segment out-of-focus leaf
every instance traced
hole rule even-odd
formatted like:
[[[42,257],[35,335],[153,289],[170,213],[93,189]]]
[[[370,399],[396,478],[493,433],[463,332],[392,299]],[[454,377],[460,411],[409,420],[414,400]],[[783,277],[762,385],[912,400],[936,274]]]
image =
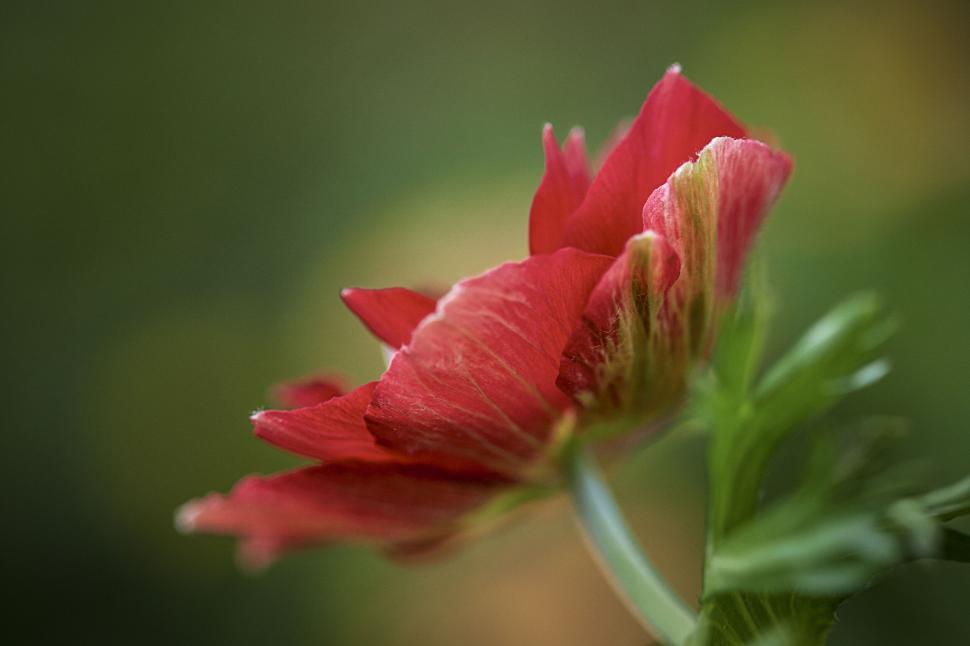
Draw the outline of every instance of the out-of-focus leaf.
[[[929,513],[941,520],[946,521],[970,514],[970,475],[952,485],[934,490],[919,497],[919,503],[925,507]]]
[[[753,262],[738,296],[735,306],[722,320],[713,362],[715,379],[709,386],[731,394],[735,398],[744,399],[758,374],[767,334],[767,325],[771,311],[771,297],[766,283],[763,265],[759,262]]]
[[[896,556],[895,545],[871,527],[872,517],[855,515],[857,510],[881,509],[901,495],[898,480],[878,481],[870,476],[879,471],[879,459],[892,425],[880,424],[859,434],[867,440],[847,450],[821,449],[805,477],[804,488],[755,524],[766,468],[782,440],[805,422],[833,407],[842,397],[881,378],[889,367],[878,355],[895,326],[871,294],[847,299],[809,330],[799,342],[758,381],[767,309],[763,289],[748,289],[734,311],[725,314],[710,374],[698,381],[692,412],[711,434],[708,453],[711,493],[707,550],[709,555],[700,625],[692,643],[701,644],[817,646],[825,642],[840,596],[807,594],[801,583],[819,591],[845,587],[868,571],[868,559],[889,559]],[[860,563],[843,562],[841,536],[854,536],[865,556]],[[768,579],[773,576],[789,579],[790,586],[737,586],[738,576]],[[804,569],[791,563],[805,558],[827,566],[836,561],[840,566]],[[840,505],[847,500],[872,502],[857,508],[854,504]],[[828,515],[834,506],[840,513]],[[807,580],[790,583],[800,576]]]
[[[765,470],[770,459],[783,439],[802,423],[827,410],[847,394],[874,382],[886,373],[888,365],[878,354],[896,326],[884,313],[877,298],[868,294],[857,295],[840,304],[814,326],[754,385],[754,377],[763,339],[764,314],[763,297],[756,289],[747,301],[742,300],[737,310],[725,318],[711,375],[700,383],[696,392],[694,412],[710,430],[709,467],[712,485],[709,539],[715,546],[729,531],[753,516],[756,511]]]
[[[824,643],[838,605],[850,595],[864,588],[877,576],[900,563],[927,557],[970,562],[970,536],[941,524],[959,509],[964,493],[964,480],[922,495],[911,495],[911,480],[889,466],[889,448],[898,433],[898,425],[886,420],[871,420],[858,426],[844,449],[822,441],[798,490],[736,529],[709,556],[705,573],[703,610],[696,644],[790,644],[794,646],[817,646]]]
[[[886,439],[898,433],[894,425],[869,423],[859,429],[848,449],[843,453],[829,443],[821,442],[799,491],[771,507],[757,519],[741,525],[713,551],[705,575],[705,595],[710,596],[734,590],[765,592],[799,591],[819,595],[838,594],[863,583],[875,569],[897,561],[901,556],[901,549],[887,528],[881,527],[879,514],[891,499],[890,492],[897,489],[895,478],[889,481],[892,486],[878,486],[874,473],[881,470]]]
[[[797,636],[789,624],[786,623],[775,627],[765,632],[748,642],[748,646],[797,646]]]
[[[833,447],[824,444],[800,489],[733,532],[711,555],[705,575],[705,596],[714,596],[731,591],[762,593],[791,592],[837,599],[864,588],[873,577],[902,562],[923,558],[966,560],[970,545],[970,537],[944,527],[942,523],[965,509],[967,479],[919,496],[907,496],[907,480],[887,466],[886,447],[898,433],[895,425],[882,421],[870,421],[857,430],[849,447],[835,460]]]
[[[807,597],[791,593],[779,594],[758,594],[739,592],[730,592],[718,596],[705,602],[696,631],[688,642],[688,646],[816,646],[823,644],[834,621],[833,606],[831,599]]]
[[[849,298],[832,310],[809,330],[784,357],[774,364],[761,381],[754,395],[759,415],[769,419],[773,427],[786,428],[827,409],[847,394],[874,383],[887,373],[889,366],[885,359],[879,357],[880,352],[897,327],[895,319],[885,315],[879,297],[870,293],[862,293]]]

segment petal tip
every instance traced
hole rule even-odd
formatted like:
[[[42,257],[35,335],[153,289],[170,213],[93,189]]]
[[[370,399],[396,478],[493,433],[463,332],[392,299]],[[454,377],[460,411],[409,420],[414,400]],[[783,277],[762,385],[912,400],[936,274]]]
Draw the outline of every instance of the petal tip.
[[[176,511],[174,519],[175,529],[182,535],[195,533],[198,517],[200,512],[198,501],[190,501],[180,506]]]
[[[679,62],[675,62],[669,66],[666,71],[666,74],[678,75],[682,74],[682,67]]]
[[[542,134],[542,143],[544,147],[544,151],[546,156],[546,163],[548,167],[550,156],[554,155],[559,152],[559,147],[555,137],[554,128],[551,122],[547,122],[543,125]]]

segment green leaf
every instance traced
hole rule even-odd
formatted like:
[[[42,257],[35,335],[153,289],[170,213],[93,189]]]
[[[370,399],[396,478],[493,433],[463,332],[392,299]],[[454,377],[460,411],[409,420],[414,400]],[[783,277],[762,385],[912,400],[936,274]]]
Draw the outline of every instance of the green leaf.
[[[832,599],[806,597],[792,593],[776,594],[760,594],[741,592],[721,594],[705,603],[697,629],[687,644],[694,646],[819,646],[824,643],[834,621]]]
[[[896,326],[883,312],[878,299],[868,294],[858,295],[843,302],[816,324],[755,385],[754,376],[763,341],[764,313],[763,296],[756,289],[748,300],[742,300],[738,310],[725,318],[711,373],[696,389],[693,413],[711,430],[708,457],[711,482],[711,503],[709,525],[709,543],[714,547],[728,532],[755,515],[767,465],[782,440],[801,424],[828,409],[849,393],[877,381],[888,371],[888,363],[877,357]]]
[[[927,511],[940,520],[946,521],[970,514],[970,476],[951,485],[929,492],[919,497],[919,503],[925,507]]]
[[[842,594],[863,585],[874,572],[899,560],[905,551],[894,531],[882,518],[886,508],[900,493],[899,478],[883,477],[887,442],[898,434],[898,426],[884,421],[871,421],[857,429],[847,450],[841,451],[830,442],[821,442],[804,480],[796,493],[774,504],[759,517],[740,526],[727,537],[710,556],[705,576],[705,596],[737,590],[764,592],[798,591],[821,596]],[[900,525],[913,527],[913,536],[929,541],[920,531],[925,528],[910,510],[902,509]]]
[[[755,394],[755,400],[760,415],[770,419],[773,427],[786,428],[826,410],[846,395],[878,381],[889,371],[888,362],[879,355],[897,327],[895,318],[885,316],[879,297],[870,293],[862,293],[851,297],[839,305],[807,331],[792,349],[769,370],[760,383]]]
[[[825,412],[847,394],[879,380],[889,367],[878,355],[895,327],[872,295],[861,295],[846,300],[810,329],[799,342],[758,381],[758,366],[763,350],[767,309],[763,289],[750,289],[739,302],[738,308],[724,317],[710,375],[698,382],[691,412],[710,432],[708,455],[711,494],[704,599],[699,625],[691,644],[816,646],[824,643],[841,596],[805,594],[804,586],[821,591],[846,588],[868,571],[867,560],[896,556],[895,548],[872,526],[874,515],[856,514],[894,501],[900,490],[868,477],[876,467],[888,424],[850,451],[820,450],[805,478],[804,490],[754,526],[767,466],[782,441],[805,422]],[[854,536],[864,549],[861,569],[841,552],[843,536]],[[829,518],[827,511],[834,501],[845,501],[848,490],[857,492],[854,502]],[[803,568],[806,559],[826,568]]]
[[[724,316],[721,322],[713,365],[716,378],[712,385],[738,399],[745,397],[758,373],[767,334],[767,326],[771,311],[770,295],[767,287],[762,263],[754,262],[748,271],[746,280],[735,303],[735,307]]]
[[[898,564],[925,557],[970,562],[970,536],[943,525],[946,520],[966,511],[966,479],[924,494],[912,495],[911,479],[901,476],[901,470],[890,468],[890,447],[899,433],[898,424],[887,420],[870,420],[855,427],[845,446],[821,440],[799,489],[735,530],[707,557],[701,618],[693,643],[717,645],[770,644],[817,646],[824,643],[838,605],[852,594],[868,586],[872,580]]]
[[[771,506],[757,518],[737,528],[710,556],[705,574],[705,597],[732,592],[779,593],[793,591],[818,597],[840,598],[864,588],[873,578],[900,563],[922,558],[966,560],[970,546],[970,538],[943,525],[944,521],[965,510],[968,479],[918,496],[909,494],[913,490],[898,469],[888,468],[888,447],[899,434],[898,426],[885,420],[871,420],[857,428],[847,449],[838,450],[830,444],[823,444],[803,484],[795,493]]]
[[[748,642],[748,646],[797,646],[797,633],[788,622],[776,626],[761,634]]]

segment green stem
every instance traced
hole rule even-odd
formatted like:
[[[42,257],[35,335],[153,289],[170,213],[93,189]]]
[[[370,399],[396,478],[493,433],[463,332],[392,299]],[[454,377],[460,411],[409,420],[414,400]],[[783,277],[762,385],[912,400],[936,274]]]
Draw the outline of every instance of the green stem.
[[[696,616],[663,578],[640,548],[601,475],[595,460],[588,450],[582,447],[575,447],[565,455],[565,465],[572,502],[591,549],[616,590],[649,631],[668,644],[683,644],[696,627]]]

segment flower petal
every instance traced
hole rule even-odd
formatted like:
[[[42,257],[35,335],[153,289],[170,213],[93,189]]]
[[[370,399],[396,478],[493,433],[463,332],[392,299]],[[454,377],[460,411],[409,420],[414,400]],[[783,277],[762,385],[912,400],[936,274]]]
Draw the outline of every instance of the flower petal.
[[[257,412],[251,418],[256,436],[282,449],[303,456],[327,462],[333,461],[356,460],[376,462],[401,462],[409,460],[406,456],[397,454],[378,444],[367,428],[363,417],[375,387],[376,382],[359,387],[346,395],[335,397],[319,404],[294,410],[273,410]]]
[[[457,479],[444,473],[418,465],[359,463],[336,463],[301,469],[268,477],[250,476],[239,482],[228,495],[212,494],[185,504],[176,515],[180,531],[238,535],[243,539],[241,555],[252,565],[263,565],[284,550],[313,545],[333,540],[372,540],[389,544],[423,543],[450,535],[459,529],[460,518],[506,486],[499,482]]]
[[[367,415],[368,426],[381,442],[409,454],[432,452],[474,460],[499,473],[515,476],[544,450],[561,413],[570,402],[556,386],[560,355],[600,275],[608,268],[613,259],[566,248],[553,254],[534,256],[520,263],[507,263],[480,276],[460,282],[440,301],[436,313],[421,324],[408,345],[396,354],[374,393]]]
[[[697,161],[686,163],[649,197],[643,209],[644,234],[633,237],[594,290],[579,326],[564,350],[559,385],[582,404],[586,414],[619,413],[638,421],[665,411],[685,393],[690,366],[709,346],[719,310],[734,294],[746,251],[765,213],[777,197],[791,169],[790,158],[757,141],[716,138],[701,153]]]
[[[712,98],[694,86],[680,74],[679,68],[673,66],[652,90],[626,136],[616,146],[593,181],[583,202],[566,223],[563,244],[598,253],[619,255],[630,237],[642,231],[641,213],[645,199],[677,168],[717,136],[744,137],[745,129]]]
[[[777,199],[793,168],[792,159],[783,152],[773,150],[761,141],[722,138],[712,143],[712,151],[716,158],[718,170],[718,197],[719,201],[716,288],[719,299],[731,298],[737,290],[747,252],[764,216]]]
[[[396,287],[380,289],[348,288],[341,292],[342,299],[347,306],[376,337],[392,348],[397,349],[406,344],[409,340],[413,331],[421,321],[435,309],[436,299],[409,289]]]
[[[585,148],[583,130],[575,128],[568,134],[561,151],[557,144],[552,126],[548,124],[544,127],[542,136],[545,155],[545,173],[533,199],[530,212],[529,231],[530,254],[552,253],[561,246],[565,221],[576,209],[585,197],[589,184],[589,172]]]
[[[681,259],[682,271],[665,305],[671,317],[682,321],[693,354],[706,350],[717,311],[732,297],[737,285],[747,250],[766,212],[778,196],[791,171],[792,163],[786,153],[774,151],[759,141],[717,138],[706,147],[695,162],[685,164],[651,195],[643,209],[643,227],[658,232],[668,240]]]
[[[272,389],[272,396],[275,401],[285,408],[300,408],[310,406],[324,402],[334,397],[342,395],[347,391],[343,380],[335,377],[320,376],[307,378],[301,380],[279,384]]]
[[[623,252],[603,276],[592,293],[579,325],[563,351],[558,385],[582,404],[587,414],[612,413],[647,415],[658,411],[682,393],[686,375],[684,353],[676,351],[677,339],[671,336],[666,322],[660,315],[663,299],[680,272],[679,259],[663,238],[651,231],[632,237]]]

